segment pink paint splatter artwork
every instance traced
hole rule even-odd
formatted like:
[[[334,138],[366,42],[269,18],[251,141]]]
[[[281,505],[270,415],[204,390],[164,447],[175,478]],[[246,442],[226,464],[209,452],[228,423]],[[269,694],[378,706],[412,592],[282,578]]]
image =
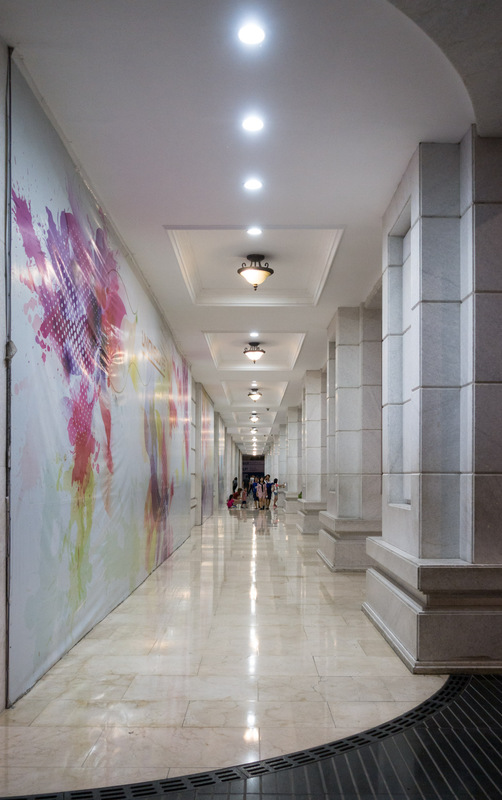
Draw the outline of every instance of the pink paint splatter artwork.
[[[93,432],[95,414],[99,413],[105,433],[105,461],[110,477],[114,471],[112,452],[110,372],[113,361],[122,344],[121,325],[127,311],[120,296],[116,261],[113,251],[109,248],[105,231],[100,228],[86,236],[84,224],[73,204],[71,212],[61,212],[57,222],[47,208],[47,226],[43,241],[37,235],[28,202],[13,191],[14,217],[20,232],[27,261],[21,280],[33,295],[25,307],[35,331],[35,340],[41,349],[43,360],[51,352],[56,356],[67,391],[63,404],[66,415],[68,440],[73,458],[71,477],[72,497],[72,518],[70,526],[76,525],[76,536],[68,540],[71,556],[74,601],[78,603],[85,597],[85,587],[89,579],[88,554],[94,502],[94,478],[100,446]]]

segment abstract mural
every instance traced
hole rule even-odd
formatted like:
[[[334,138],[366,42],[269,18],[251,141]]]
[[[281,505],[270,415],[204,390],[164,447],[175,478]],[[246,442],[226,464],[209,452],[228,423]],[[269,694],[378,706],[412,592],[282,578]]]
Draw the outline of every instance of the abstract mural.
[[[213,406],[208,396],[202,388],[201,391],[201,496],[202,522],[213,514],[214,476],[214,411]]]
[[[189,535],[190,374],[187,364],[177,352],[170,333],[121,249],[106,219],[86,185],[77,174],[64,147],[15,67],[12,79],[12,206],[11,223],[12,337],[18,351],[12,362],[10,594],[9,647],[9,701],[23,693],[73,644],[145,579]]]

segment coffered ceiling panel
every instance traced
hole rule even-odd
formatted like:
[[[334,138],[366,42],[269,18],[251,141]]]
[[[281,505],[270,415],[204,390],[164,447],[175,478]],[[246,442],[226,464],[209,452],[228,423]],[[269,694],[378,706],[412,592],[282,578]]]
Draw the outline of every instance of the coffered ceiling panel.
[[[249,337],[249,333],[238,333],[233,334],[213,332],[204,334],[216,368],[223,371],[228,370],[245,371],[253,374],[260,372],[290,370],[294,368],[305,337],[305,333],[273,333],[261,332],[254,339]],[[255,364],[243,353],[244,349],[258,342],[265,353]]]
[[[342,237],[343,227],[333,229],[291,228],[266,228],[258,240],[249,236],[243,228],[230,230],[213,229],[167,230],[180,270],[193,303],[197,305],[215,306],[268,306],[317,305]],[[236,271],[246,263],[246,256],[252,253],[260,253],[275,273],[255,291]]]

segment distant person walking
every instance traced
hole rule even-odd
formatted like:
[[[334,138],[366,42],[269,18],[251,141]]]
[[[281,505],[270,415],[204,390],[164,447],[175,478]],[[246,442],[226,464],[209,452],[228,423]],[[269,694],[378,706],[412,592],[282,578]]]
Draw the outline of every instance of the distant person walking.
[[[266,485],[262,476],[256,486],[256,496],[258,501],[258,505],[260,510],[264,510],[266,501],[267,492]]]
[[[273,507],[274,509],[277,508],[278,492],[279,485],[278,483],[278,479],[276,478],[275,477],[272,485]]]

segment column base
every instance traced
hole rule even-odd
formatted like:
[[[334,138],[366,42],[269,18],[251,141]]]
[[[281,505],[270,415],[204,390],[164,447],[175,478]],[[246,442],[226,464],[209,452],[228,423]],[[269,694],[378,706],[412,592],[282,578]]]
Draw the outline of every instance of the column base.
[[[319,531],[319,515],[320,511],[325,511],[326,507],[325,503],[319,502],[310,502],[306,500],[300,499],[298,501],[297,520],[296,524],[299,531],[303,534],[313,534],[318,535]]]
[[[280,489],[279,488],[277,499],[277,507],[283,509],[287,508],[286,507],[286,495],[284,491]]]
[[[296,513],[298,509],[298,504],[299,502],[297,494],[290,494],[292,495],[285,494],[284,506],[286,513]]]
[[[502,565],[474,565],[459,559],[432,560],[415,558],[378,539],[368,539],[367,548],[375,563],[366,573],[366,598],[362,609],[413,673],[502,672]]]
[[[318,554],[331,571],[363,571],[373,563],[371,558],[366,551],[366,540],[368,536],[381,536],[381,525],[379,520],[372,521],[359,519],[342,519],[336,518],[322,510],[319,514],[319,520],[321,527],[319,531],[319,545]]]

